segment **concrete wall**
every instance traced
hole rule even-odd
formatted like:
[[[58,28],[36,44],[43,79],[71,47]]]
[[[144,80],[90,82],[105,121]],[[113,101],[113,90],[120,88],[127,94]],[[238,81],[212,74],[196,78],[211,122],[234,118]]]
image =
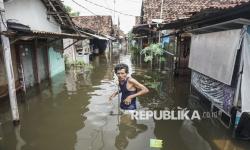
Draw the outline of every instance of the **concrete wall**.
[[[69,48],[65,49],[63,54],[65,58],[66,56],[67,58],[69,63],[71,63],[75,61],[76,59],[76,51],[74,45],[70,46]],[[63,39],[63,42],[64,48],[68,46],[73,43],[73,39]]]
[[[46,47],[42,46],[44,47],[39,46],[41,47],[38,47],[37,54],[37,67],[39,79],[40,80],[39,82],[46,79],[48,76],[47,77],[46,66],[47,68],[46,63],[47,65],[46,60],[47,60],[46,57],[47,57],[46,55],[46,51],[47,51]],[[38,46],[44,44],[46,43],[43,43],[47,41],[42,42],[41,40],[39,43],[38,41]]]
[[[49,48],[48,55],[49,55],[50,77],[52,77],[60,73],[65,71],[65,67],[64,60],[62,52],[62,43],[63,45],[62,41],[57,41],[59,42],[54,42],[53,46],[50,46]]]
[[[84,39],[86,40],[82,40],[76,43],[72,46],[71,46],[68,48],[64,50],[64,57],[67,57],[69,63],[72,63],[76,61],[84,61],[85,63],[89,63],[89,60],[86,58],[84,57],[90,57],[88,56],[84,56],[85,53],[90,53],[90,48],[89,43],[90,45],[90,40],[88,39]],[[64,47],[66,47],[71,44],[73,43],[73,39],[64,39],[64,41],[63,39]],[[76,50],[78,47],[78,52],[76,52]],[[79,52],[81,53],[78,53]]]
[[[90,47],[89,43],[90,45],[90,40],[88,39],[86,39],[82,41],[83,53],[86,52],[90,53]]]
[[[19,46],[19,50],[21,54],[21,61],[23,69],[24,74],[25,86],[26,87],[30,87],[34,85],[35,84],[34,67],[35,64],[33,63],[34,49],[32,45],[30,44],[20,44]]]
[[[6,11],[6,19],[12,19],[16,20],[20,23],[30,26],[32,30],[36,30],[54,32],[61,32],[59,24],[56,22],[54,18],[50,17],[49,18],[51,19],[47,19],[47,10],[43,3],[42,4],[41,0],[12,0],[8,2],[6,2],[4,3]]]

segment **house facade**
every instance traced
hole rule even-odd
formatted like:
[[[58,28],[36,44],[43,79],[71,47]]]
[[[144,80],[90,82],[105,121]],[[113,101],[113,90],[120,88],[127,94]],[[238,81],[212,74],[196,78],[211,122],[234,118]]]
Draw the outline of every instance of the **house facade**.
[[[9,36],[15,80],[16,80],[16,89],[23,89],[24,91],[38,83],[55,76],[59,73],[64,72],[65,68],[63,53],[64,48],[63,41],[64,38],[79,39],[83,39],[87,37],[75,35],[73,23],[60,1],[42,0],[13,0],[4,2],[5,12],[5,17],[7,21],[8,32],[13,34]],[[8,93],[8,84],[6,80],[6,74],[5,69],[1,69],[0,72],[0,84],[1,88],[0,92],[0,96],[6,96]],[[0,67],[5,68],[3,58],[3,54],[1,49],[0,54]]]
[[[249,132],[249,127],[247,123],[250,119],[249,110],[250,112],[249,89],[249,50],[250,16],[249,14],[250,2],[236,4],[228,8],[209,8],[196,13],[196,14],[187,19],[179,19],[163,25],[162,29],[171,29],[175,27],[183,32],[182,34],[191,33],[190,54],[188,65],[191,71],[191,84],[190,88],[191,94],[198,96],[201,103],[206,102],[211,109],[211,111],[219,114],[218,119],[225,127],[235,129],[236,136],[246,138],[244,134]],[[244,116],[241,119],[240,116]]]
[[[108,38],[113,36],[114,30],[113,31],[112,17],[110,16],[79,16],[77,17],[73,17],[72,19],[74,23],[77,27],[78,31],[82,34],[89,36],[89,39],[78,41],[74,44],[74,46],[68,48],[64,51],[64,55],[70,63],[72,63],[76,61],[83,61],[84,63],[88,63],[89,61],[89,55],[94,54],[100,54],[104,52],[107,49],[111,48],[110,45],[112,43],[112,39]],[[64,41],[66,42],[64,43],[72,42],[72,39],[68,39]]]
[[[184,24],[174,24],[175,21],[180,20],[184,20],[201,11],[205,9],[210,8],[222,9],[236,6],[249,0],[224,1],[216,0],[197,0],[193,1],[183,0],[170,0],[166,1],[148,0],[143,0],[141,12],[141,16],[136,17],[136,24],[133,28],[133,32],[136,36],[137,43],[142,43],[139,45],[148,45],[151,43],[156,43],[160,42],[164,45],[167,45],[167,52],[166,54],[167,60],[176,60],[171,64],[175,64],[173,68],[175,68],[174,72],[178,75],[190,75],[190,71],[188,68],[189,55],[191,38],[191,34],[182,32],[182,27]],[[173,47],[170,45],[176,45],[168,51],[168,47]],[[169,25],[170,21],[173,24]]]

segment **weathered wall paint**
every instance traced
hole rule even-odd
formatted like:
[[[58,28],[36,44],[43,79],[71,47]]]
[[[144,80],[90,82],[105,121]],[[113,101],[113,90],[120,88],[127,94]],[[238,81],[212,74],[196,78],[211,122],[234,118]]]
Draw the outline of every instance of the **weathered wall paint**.
[[[38,71],[38,75],[40,79],[40,81],[42,81],[46,79],[47,78],[48,78],[46,74],[46,47],[40,47],[39,49],[38,47],[37,54],[37,63]],[[44,44],[44,42],[38,42],[38,45],[40,45]]]
[[[72,62],[76,61],[76,54],[77,56],[76,51],[74,45],[71,46],[66,49],[65,49],[63,54],[65,58],[67,58],[68,63],[74,63]],[[68,46],[74,42],[73,39],[63,39],[63,42],[64,48]]]
[[[67,63],[69,63],[70,64],[75,62],[76,61],[83,61],[83,62],[88,64],[89,62],[89,55],[85,54],[86,53],[90,53],[90,40],[88,39],[83,40],[79,41],[72,46],[68,47],[70,48],[65,49],[63,54],[65,59],[66,57],[67,59]],[[74,42],[73,39],[64,39],[63,41],[64,47],[66,47]]]
[[[57,97],[58,95],[59,94],[63,92],[64,90],[65,92],[65,72],[60,72],[62,73],[59,73],[52,77],[54,78],[51,78],[51,84],[53,85],[52,88],[53,97]]]
[[[61,43],[58,43],[53,46],[49,47],[49,59],[50,77],[52,77],[59,73],[63,72],[65,71],[65,67],[64,60],[61,50],[57,50],[60,49],[60,45],[59,44]]]
[[[34,65],[32,61],[32,58],[34,54],[34,50],[30,44],[26,44],[24,45],[20,45],[19,48],[20,46],[21,61],[23,68],[25,84],[26,87],[30,87],[34,85],[35,84],[35,80],[33,66]]]
[[[37,30],[53,32],[60,32],[61,30],[59,25],[52,16],[48,18],[47,14],[47,10],[41,0],[12,0],[4,3],[6,11],[6,19],[13,19],[18,20],[18,22],[28,26],[33,30]]]

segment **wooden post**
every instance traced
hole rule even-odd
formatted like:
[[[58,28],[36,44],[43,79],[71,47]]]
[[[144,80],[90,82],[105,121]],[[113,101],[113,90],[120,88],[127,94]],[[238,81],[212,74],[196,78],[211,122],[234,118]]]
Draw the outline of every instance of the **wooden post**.
[[[37,39],[34,40],[35,44],[31,46],[33,47],[31,48],[34,48],[33,53],[34,51],[32,58],[32,63],[34,64],[33,67],[35,79],[35,83],[39,83],[38,84],[41,82],[41,78],[38,71],[39,69],[39,64],[38,60],[39,58],[38,54],[39,56],[38,41]]]
[[[143,47],[143,42],[141,37],[140,42],[140,48],[142,51]]]
[[[181,49],[181,36],[178,34],[176,38],[177,38],[176,47],[176,52],[177,62],[175,70],[175,75],[179,75],[180,67],[180,63]]]
[[[161,8],[160,15],[160,19],[162,19],[163,7],[164,0],[161,0]],[[159,37],[158,42],[161,43],[161,32],[160,30],[158,36],[159,34]]]
[[[112,49],[111,48],[112,40],[109,40],[109,63],[111,63],[112,59]]]
[[[46,78],[50,80],[50,72],[49,57],[49,51],[48,40],[46,40],[45,56],[45,69],[47,78],[46,76]]]
[[[3,48],[4,60],[7,74],[8,86],[10,102],[12,115],[13,121],[14,123],[18,123],[19,121],[19,114],[18,109],[16,96],[15,81],[13,68],[12,63],[11,53],[10,46],[9,38],[4,35],[1,35],[2,47]],[[0,10],[1,10],[0,14],[2,19],[1,22],[0,28],[0,32],[4,32],[7,31],[7,25],[4,12],[4,4],[3,0],[0,0]]]

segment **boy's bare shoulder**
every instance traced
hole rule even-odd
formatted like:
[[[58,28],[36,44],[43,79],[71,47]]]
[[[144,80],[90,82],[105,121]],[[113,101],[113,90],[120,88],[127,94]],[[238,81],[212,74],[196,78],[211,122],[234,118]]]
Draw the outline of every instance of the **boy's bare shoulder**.
[[[132,83],[139,82],[137,80],[132,77],[130,77],[129,76],[128,81]]]

